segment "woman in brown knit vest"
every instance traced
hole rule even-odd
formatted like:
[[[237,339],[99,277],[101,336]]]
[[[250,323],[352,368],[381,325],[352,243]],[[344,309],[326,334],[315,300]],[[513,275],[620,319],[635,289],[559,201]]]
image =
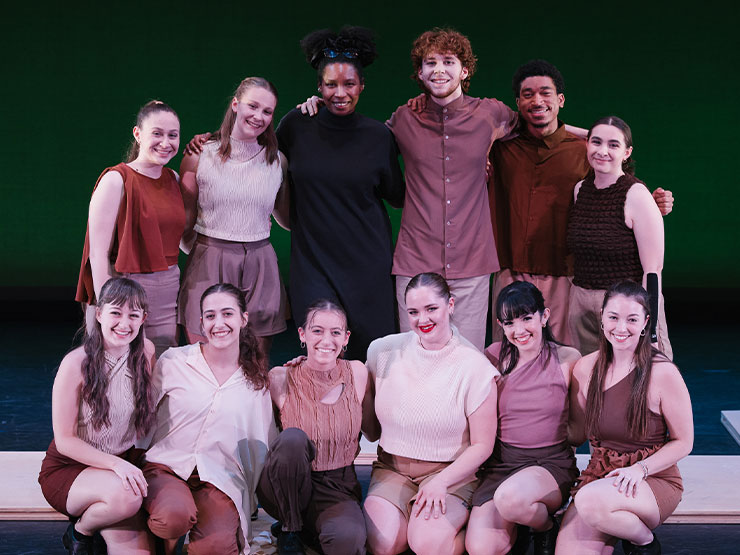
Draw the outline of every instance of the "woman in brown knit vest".
[[[568,227],[568,245],[574,256],[574,277],[569,299],[569,328],[574,346],[584,355],[596,350],[599,345],[599,314],[605,290],[615,283],[627,279],[641,283],[650,294],[651,310],[656,317],[647,331],[656,347],[670,359],[673,353],[668,339],[661,290],[661,277],[664,255],[664,232],[661,214],[647,187],[634,176],[632,160],[632,135],[629,126],[618,117],[610,116],[595,121],[588,134],[587,157],[593,171],[574,188],[574,201]]]
[[[307,350],[307,357],[299,359],[297,363],[274,368],[270,372],[270,390],[273,402],[279,413],[282,431],[272,444],[257,490],[259,500],[264,509],[279,522],[272,528],[278,539],[278,554],[304,554],[303,542],[318,543],[325,555],[357,555],[365,553],[366,533],[365,521],[361,507],[361,488],[356,476],[353,462],[359,451],[359,440],[363,414],[362,405],[368,383],[368,370],[362,362],[341,359],[350,337],[345,311],[331,300],[315,301],[308,309],[304,325],[298,329],[301,341]]]
[[[583,471],[573,492],[574,498],[565,515],[557,542],[556,555],[604,553],[621,538],[626,555],[661,554],[660,546],[652,531],[677,509],[683,489],[680,475],[676,463],[691,452],[694,434],[691,402],[687,388],[677,367],[652,346],[646,331],[652,318],[647,292],[633,281],[623,281],[611,287],[605,295],[601,320],[603,330],[599,350],[582,358],[574,367],[570,390],[569,441],[578,446],[588,436],[592,453],[588,467]]]

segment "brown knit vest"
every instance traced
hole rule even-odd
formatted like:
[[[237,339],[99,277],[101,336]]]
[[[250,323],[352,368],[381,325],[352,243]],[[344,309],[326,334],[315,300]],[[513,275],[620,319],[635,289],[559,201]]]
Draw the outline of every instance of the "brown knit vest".
[[[583,182],[570,214],[567,240],[570,251],[574,254],[574,284],[586,289],[606,289],[616,282],[628,279],[641,283],[643,274],[634,233],[625,223],[624,208],[627,193],[633,184],[641,182],[633,176],[628,174],[621,176],[616,183],[604,189],[596,189],[593,172]]]

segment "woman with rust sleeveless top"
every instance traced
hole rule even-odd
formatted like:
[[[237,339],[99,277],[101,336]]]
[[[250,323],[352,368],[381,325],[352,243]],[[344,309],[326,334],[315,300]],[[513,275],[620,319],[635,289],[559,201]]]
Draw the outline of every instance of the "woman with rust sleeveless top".
[[[340,357],[346,346],[350,335],[344,310],[329,300],[320,300],[309,306],[304,325],[298,331],[302,342],[307,349],[307,358],[296,365],[273,368],[270,372],[270,389],[273,401],[280,414],[282,432],[272,444],[257,490],[260,502],[267,513],[280,521],[272,527],[278,539],[278,553],[304,553],[303,543],[318,544],[325,555],[365,554],[366,530],[361,505],[361,488],[356,476],[353,462],[358,453],[363,401],[368,381],[368,370],[360,361],[346,361]]]
[[[664,257],[664,229],[660,211],[647,188],[633,173],[632,150],[632,135],[629,126],[618,117],[610,116],[597,120],[588,132],[587,157],[593,172],[576,185],[574,191],[574,203],[569,219],[567,242],[574,256],[574,276],[569,301],[569,329],[574,346],[584,355],[595,351],[599,346],[599,311],[605,290],[615,283],[627,279],[632,279],[646,288],[650,296],[650,307],[654,317],[647,332],[655,346],[671,360],[672,350],[668,338],[661,288],[661,275]]]
[[[652,530],[667,519],[677,507],[683,490],[681,478],[676,463],[691,451],[693,444],[693,426],[691,402],[688,391],[676,366],[652,346],[647,331],[652,316],[647,292],[635,282],[625,281],[612,286],[606,293],[602,307],[600,350],[581,359],[574,368],[571,389],[570,439],[573,444],[581,444],[587,435],[593,450],[588,467],[583,471],[573,492],[574,498],[564,517],[561,531],[558,537],[556,554],[600,554],[606,546],[612,546],[622,537],[625,554],[660,554],[660,546]]]

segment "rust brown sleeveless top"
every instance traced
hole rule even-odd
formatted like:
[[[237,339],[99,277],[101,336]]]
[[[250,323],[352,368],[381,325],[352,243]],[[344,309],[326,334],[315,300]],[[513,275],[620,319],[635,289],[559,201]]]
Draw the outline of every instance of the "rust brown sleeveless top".
[[[596,189],[594,182],[594,176],[592,172],[583,182],[570,214],[567,238],[568,248],[574,255],[574,284],[585,289],[607,289],[614,283],[628,279],[641,283],[643,272],[634,233],[625,223],[624,209],[627,193],[632,186],[640,181],[630,174],[623,175],[612,185],[604,189]]]
[[[145,273],[163,271],[177,263],[179,252],[179,243],[185,227],[185,209],[178,182],[173,171],[163,167],[162,175],[156,179],[137,173],[124,162],[113,167],[105,169],[96,182],[95,189],[106,172],[116,171],[122,175],[124,190],[116,221],[116,231],[109,259],[118,273]],[[89,225],[86,234],[76,296],[76,301],[94,304],[95,300],[89,256]]]
[[[322,471],[340,468],[351,465],[359,452],[359,442],[362,414],[362,409],[356,393],[352,370],[349,361],[339,359],[335,368],[328,372],[322,372],[311,369],[305,361],[296,367],[287,369],[287,394],[285,402],[280,412],[280,416],[283,429],[294,427],[303,430],[316,446],[316,456],[312,464],[313,471]],[[319,401],[340,384],[342,390],[336,402],[328,404]]]
[[[604,392],[602,413],[598,423],[598,437],[592,439],[598,440],[600,446],[620,452],[629,452],[666,443],[667,435],[667,427],[663,416],[648,410],[648,418],[647,435],[643,438],[636,438],[629,432],[627,408],[633,379],[635,374],[632,372]]]

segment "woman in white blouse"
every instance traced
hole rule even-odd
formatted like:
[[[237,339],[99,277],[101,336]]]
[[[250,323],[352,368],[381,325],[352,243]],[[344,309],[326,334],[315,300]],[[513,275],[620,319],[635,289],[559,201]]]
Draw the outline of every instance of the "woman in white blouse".
[[[186,154],[180,166],[181,181],[187,216],[186,243],[193,241],[180,291],[178,306],[178,321],[185,329],[189,342],[206,341],[200,323],[200,296],[213,283],[231,283],[245,292],[250,324],[264,351],[268,354],[272,336],[285,330],[286,300],[279,274],[276,254],[270,243],[270,216],[273,212],[280,225],[287,228],[287,188],[282,186],[287,168],[285,157],[279,152],[272,120],[277,101],[277,92],[273,84],[261,77],[248,77],[241,82],[227,107],[222,124],[198,154]]]
[[[170,349],[160,358],[155,369],[154,382],[158,392],[157,420],[143,471],[149,486],[143,507],[149,513],[148,526],[155,535],[165,539],[166,553],[173,553],[178,539],[190,530],[189,554],[194,555],[216,553],[226,555],[249,552],[250,518],[255,488],[271,441],[277,435],[269,392],[266,360],[247,324],[248,317],[244,295],[232,284],[218,284],[207,288],[201,299],[202,327],[208,343]]]

